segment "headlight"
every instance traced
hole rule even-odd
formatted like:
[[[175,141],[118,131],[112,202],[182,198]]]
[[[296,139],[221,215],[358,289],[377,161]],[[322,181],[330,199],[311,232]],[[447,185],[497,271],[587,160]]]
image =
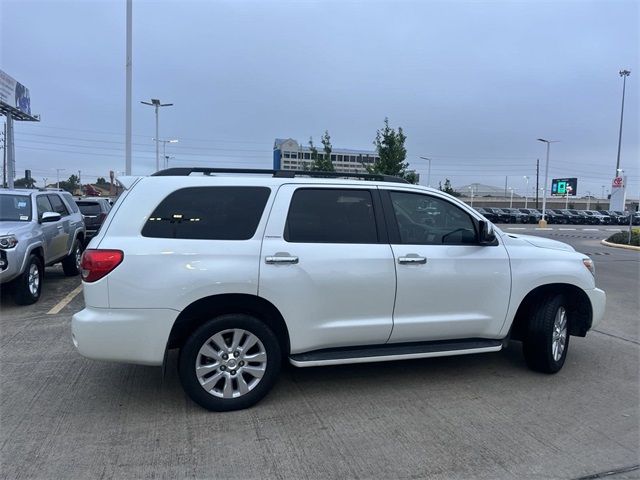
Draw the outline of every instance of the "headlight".
[[[584,258],[583,261],[584,266],[590,271],[593,276],[595,276],[595,265],[592,259],[588,258]]]
[[[8,235],[4,236],[0,236],[0,248],[5,249],[7,249],[12,248],[16,246],[18,242],[17,238],[13,235]]]

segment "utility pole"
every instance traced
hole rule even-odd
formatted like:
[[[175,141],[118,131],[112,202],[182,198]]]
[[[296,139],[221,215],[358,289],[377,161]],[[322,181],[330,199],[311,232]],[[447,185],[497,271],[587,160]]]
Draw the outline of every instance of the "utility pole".
[[[126,175],[131,175],[132,171],[132,0],[126,0],[126,89],[125,140],[125,167]]]
[[[4,126],[3,135],[3,176],[2,187],[6,189],[7,183],[6,175],[7,171],[7,150],[6,146],[7,130],[7,125],[5,122]]]
[[[43,188],[45,188],[46,190],[47,186],[47,182],[48,178],[47,177],[43,177]]]
[[[508,180],[508,176],[505,176],[505,182],[504,195],[505,200],[507,196]]]
[[[173,103],[162,104],[159,99],[151,99],[151,102],[140,101],[141,103],[146,105],[153,106],[155,110],[155,121],[156,133],[155,137],[156,145],[156,171],[160,171],[160,163],[159,142],[160,144],[159,135],[159,107],[173,106]]]
[[[523,208],[527,208],[528,201],[529,185],[529,177],[527,176],[525,176],[523,177],[526,182],[525,199],[525,207]]]
[[[427,186],[430,187],[431,165],[431,160],[433,159],[426,157],[422,157],[422,156],[418,158],[420,158],[428,161],[428,167],[427,182]]]
[[[59,185],[60,179],[60,172],[66,170],[63,168],[56,168],[57,183],[56,188],[60,189]]]
[[[536,210],[541,207],[538,207],[538,193],[540,190],[540,159],[536,157]]]
[[[545,174],[545,178],[543,188],[543,199],[542,216],[539,224],[541,228],[542,227],[546,227],[547,223],[546,218],[546,203],[548,180],[549,158],[550,148],[550,144],[558,142],[558,141],[542,139],[543,138],[538,138],[537,140],[547,144],[546,155]]]
[[[620,163],[621,143],[623,123],[624,105],[625,100],[626,78],[632,73],[628,70],[621,70],[619,73],[620,76],[623,77],[623,86],[622,101],[620,122],[619,135],[618,147],[617,154],[617,159],[615,177],[618,177],[620,170]]]

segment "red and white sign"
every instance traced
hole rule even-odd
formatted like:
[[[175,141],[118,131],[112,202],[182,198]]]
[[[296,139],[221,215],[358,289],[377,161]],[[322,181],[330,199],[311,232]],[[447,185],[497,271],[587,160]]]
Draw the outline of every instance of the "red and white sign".
[[[616,177],[613,179],[612,186],[614,188],[620,188],[624,186],[624,184],[623,177]]]

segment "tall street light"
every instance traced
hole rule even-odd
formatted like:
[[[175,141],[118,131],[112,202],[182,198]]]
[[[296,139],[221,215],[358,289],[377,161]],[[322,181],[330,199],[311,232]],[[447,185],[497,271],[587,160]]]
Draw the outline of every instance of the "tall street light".
[[[153,106],[155,110],[156,132],[155,138],[156,140],[156,171],[159,171],[160,167],[159,152],[159,114],[158,116],[159,107],[163,107],[172,106],[172,103],[162,104],[159,99],[151,99],[151,102],[141,101],[141,103],[146,105]]]
[[[166,159],[168,158],[166,154],[166,144],[168,143],[175,144],[173,143],[178,143],[178,139],[165,140],[153,138],[153,140],[159,142],[163,143],[163,168],[167,168],[168,166]]]
[[[59,189],[60,177],[60,172],[67,170],[64,168],[56,168],[56,178],[57,176],[56,188]]]
[[[524,179],[526,183],[525,198],[525,207],[523,208],[527,208],[528,201],[529,187],[529,176],[523,176],[523,180]]]
[[[617,159],[615,177],[618,177],[620,170],[620,161],[621,143],[623,123],[624,106],[625,96],[626,82],[626,78],[632,73],[628,70],[621,70],[619,73],[620,76],[623,77],[623,86],[622,101],[620,122],[618,147],[617,154]]]
[[[542,215],[541,219],[539,223],[540,227],[546,227],[547,223],[546,218],[546,200],[547,196],[548,176],[549,162],[550,144],[559,142],[556,140],[549,140],[538,138],[537,141],[543,142],[547,144],[546,154],[545,175],[545,179],[543,189],[543,200]]]
[[[421,156],[418,158],[426,160],[430,163],[428,163],[427,186],[430,187],[430,183],[431,167],[431,160],[433,159]]]
[[[510,207],[508,208],[513,208],[513,199],[514,191],[513,187],[509,187],[508,189],[510,192]]]

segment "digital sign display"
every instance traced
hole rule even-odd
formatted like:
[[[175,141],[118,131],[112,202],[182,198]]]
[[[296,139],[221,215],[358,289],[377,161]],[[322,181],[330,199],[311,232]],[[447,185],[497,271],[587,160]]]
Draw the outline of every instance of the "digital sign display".
[[[577,178],[563,178],[561,179],[553,179],[551,192],[552,196],[576,196],[577,190]]]

